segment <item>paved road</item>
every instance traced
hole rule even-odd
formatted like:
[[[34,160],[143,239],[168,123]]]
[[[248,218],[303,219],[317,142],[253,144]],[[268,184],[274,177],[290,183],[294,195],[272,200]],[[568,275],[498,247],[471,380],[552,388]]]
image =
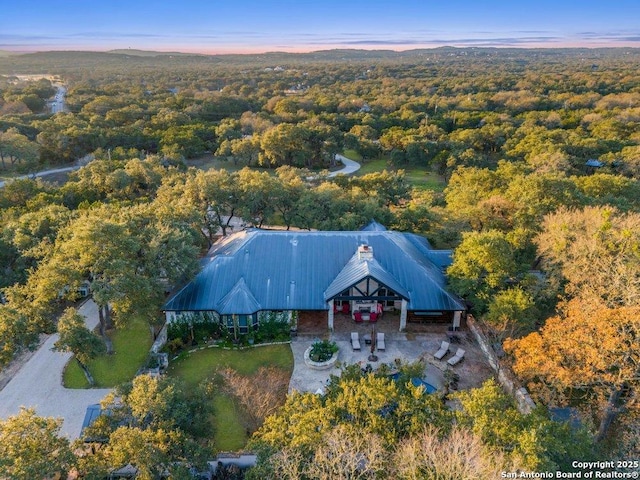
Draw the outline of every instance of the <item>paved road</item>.
[[[329,173],[328,177],[333,177],[339,174],[349,175],[355,172],[360,169],[361,165],[360,164],[341,155],[336,154],[336,159],[340,160],[345,166],[340,170]]]
[[[19,179],[25,179],[30,178],[41,177],[53,174],[59,173],[70,172],[81,168],[81,165],[77,165],[73,166],[47,170],[38,172],[34,174],[23,175],[18,177],[15,177],[14,180]],[[6,182],[4,181],[0,181],[0,188],[4,187]]]
[[[342,169],[329,173],[327,177],[333,177],[339,174],[349,175],[360,169],[361,165],[358,163],[338,154],[335,158],[339,160],[345,165]],[[70,172],[79,169],[83,165],[74,165],[74,166],[52,169],[38,172],[34,174],[24,175],[14,178],[17,179],[22,179],[47,176],[48,175],[59,173]],[[0,181],[0,188],[4,187],[6,182],[4,181]]]
[[[81,432],[82,424],[87,406],[97,403],[111,390],[107,389],[73,390],[64,388],[61,383],[63,368],[71,358],[71,354],[51,351],[53,345],[59,336],[55,334],[50,336],[40,348],[0,392],[0,418],[4,419],[19,412],[21,406],[33,407],[39,416],[49,416],[63,419],[61,433],[72,439],[78,438]],[[85,316],[87,327],[93,329],[98,323],[97,305],[90,299],[78,311]]]

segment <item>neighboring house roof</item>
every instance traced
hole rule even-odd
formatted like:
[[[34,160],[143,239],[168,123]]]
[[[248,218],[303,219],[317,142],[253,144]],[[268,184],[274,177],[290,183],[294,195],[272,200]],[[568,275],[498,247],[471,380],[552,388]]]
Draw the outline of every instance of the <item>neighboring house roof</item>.
[[[598,168],[604,166],[604,163],[596,159],[590,159],[586,161],[585,165],[588,167]]]
[[[327,300],[369,275],[407,299],[409,310],[442,311],[465,310],[464,303],[446,290],[442,266],[433,260],[442,260],[445,256],[433,252],[426,240],[415,235],[391,231],[310,232],[300,231],[274,231],[251,229],[225,237],[212,246],[200,274],[167,302],[164,309],[168,311],[215,311],[222,314],[246,314],[264,310],[328,310]],[[356,263],[354,255],[360,245],[372,246],[374,258],[365,264]]]

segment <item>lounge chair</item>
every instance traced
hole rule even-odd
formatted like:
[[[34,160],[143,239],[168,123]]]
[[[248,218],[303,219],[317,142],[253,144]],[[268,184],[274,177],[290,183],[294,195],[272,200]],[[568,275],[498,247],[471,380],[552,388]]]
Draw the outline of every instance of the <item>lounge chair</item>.
[[[351,332],[351,342],[353,350],[361,350],[361,345],[360,345],[358,332]]]
[[[450,343],[446,341],[442,341],[440,349],[436,352],[434,354],[434,358],[440,360],[448,353],[450,345]]]
[[[386,347],[385,346],[385,336],[383,332],[377,332],[376,336],[376,340],[377,350],[382,351],[384,351]]]
[[[447,362],[449,365],[453,366],[460,362],[463,358],[465,354],[465,350],[458,348],[454,356],[450,358]]]

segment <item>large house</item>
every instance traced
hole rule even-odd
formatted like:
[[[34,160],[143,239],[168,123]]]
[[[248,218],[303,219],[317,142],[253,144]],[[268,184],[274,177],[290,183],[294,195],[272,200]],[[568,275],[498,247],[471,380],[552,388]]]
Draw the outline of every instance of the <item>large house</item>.
[[[444,271],[451,261],[451,252],[434,250],[425,238],[414,234],[391,231],[374,222],[360,231],[283,231],[252,229],[236,233],[221,239],[212,247],[199,274],[167,302],[164,308],[169,322],[182,313],[207,312],[224,325],[245,332],[259,324],[261,317],[275,313],[289,319],[297,317],[297,312],[316,312],[319,321],[326,321],[328,329],[333,330],[336,321],[374,322],[386,311],[395,311],[399,330],[404,331],[408,321],[444,322],[457,328],[466,305],[446,289]]]

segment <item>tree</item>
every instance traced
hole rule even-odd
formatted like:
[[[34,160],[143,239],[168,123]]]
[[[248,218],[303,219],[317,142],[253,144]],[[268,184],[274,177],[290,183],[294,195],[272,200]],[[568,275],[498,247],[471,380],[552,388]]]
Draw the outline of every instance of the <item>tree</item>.
[[[11,128],[4,132],[0,132],[0,163],[3,169],[7,168],[6,160],[9,160],[11,166],[18,166],[20,170],[26,172],[36,165],[39,155],[39,149],[37,144],[29,140],[28,137],[22,134],[15,128]]]
[[[469,232],[463,233],[463,240],[455,250],[452,263],[447,272],[451,288],[457,293],[472,302],[476,311],[482,314],[485,310],[492,296],[501,290],[505,289],[515,278],[521,269],[516,260],[515,249],[508,240],[504,233],[494,230],[483,232]]]
[[[487,312],[483,319],[489,325],[500,340],[504,340],[507,337],[519,336],[530,331],[534,328],[537,317],[536,305],[534,299],[530,294],[520,287],[516,286],[496,293],[489,303]]]
[[[31,480],[39,478],[53,478],[56,474],[64,478],[74,464],[74,457],[67,439],[59,436],[62,421],[58,419],[38,417],[33,409],[26,409],[22,408],[19,414],[9,417],[5,420],[0,420],[0,477],[18,480]]]
[[[611,207],[587,207],[581,210],[571,210],[563,208],[545,218],[540,235],[536,239],[539,253],[543,259],[545,268],[552,274],[566,280],[565,290],[572,297],[577,297],[613,308],[624,306],[640,306],[640,257],[638,253],[640,246],[640,213],[622,213]]]
[[[443,432],[426,425],[423,431],[402,441],[395,450],[391,463],[396,474],[392,477],[402,480],[410,480],[422,478],[432,478],[440,480],[450,480],[484,478],[500,478],[501,472],[510,471],[509,461],[504,453],[487,448],[480,436],[464,428],[455,425],[450,432]]]
[[[109,411],[109,415],[101,415],[86,431],[87,437],[104,439],[106,444],[98,453],[87,458],[84,465],[85,470],[100,472],[103,476],[111,469],[131,463],[136,466],[140,478],[151,479],[162,478],[167,474],[184,476],[170,478],[188,478],[185,471],[192,466],[202,468],[211,449],[207,447],[206,435],[210,430],[210,412],[200,387],[188,390],[181,383],[169,378],[155,378],[149,375],[139,375],[129,384],[119,386],[116,392],[106,396],[101,403],[102,409]]]
[[[104,342],[99,337],[85,327],[85,318],[77,312],[74,308],[69,308],[63,314],[58,321],[57,330],[58,328],[59,338],[54,345],[55,350],[63,352],[71,352],[84,372],[88,382],[92,387],[95,382],[86,364],[92,359],[106,351]]]
[[[226,236],[232,219],[235,215],[239,205],[240,191],[237,176],[223,169],[217,170],[199,171],[193,176],[187,178],[184,188],[185,193],[190,202],[195,206],[200,214],[202,229],[210,245],[214,243],[219,228],[222,232],[222,236]]]
[[[623,406],[630,410],[638,411],[639,405],[635,393],[640,386],[637,367],[640,363],[640,306],[611,308],[575,299],[569,303],[564,314],[548,319],[542,329],[521,339],[505,342],[505,350],[515,356],[513,370],[532,386],[531,391],[546,402],[564,405],[576,403],[585,410],[594,414],[599,421],[597,439],[603,439],[612,421]]]
[[[15,309],[8,304],[0,304],[0,368],[6,365],[13,359],[16,354],[25,349],[33,348],[38,343],[40,329],[38,324],[31,319],[30,316]]]
[[[496,449],[507,457],[510,463],[517,469],[542,471],[549,470],[557,470],[572,471],[575,458],[593,458],[593,445],[591,436],[582,428],[575,429],[567,422],[562,423],[551,420],[545,408],[539,408],[528,414],[521,413],[516,409],[513,399],[503,391],[492,378],[478,388],[460,392],[456,396],[462,406],[456,413],[456,418],[460,426],[469,430],[479,437],[487,448]]]

